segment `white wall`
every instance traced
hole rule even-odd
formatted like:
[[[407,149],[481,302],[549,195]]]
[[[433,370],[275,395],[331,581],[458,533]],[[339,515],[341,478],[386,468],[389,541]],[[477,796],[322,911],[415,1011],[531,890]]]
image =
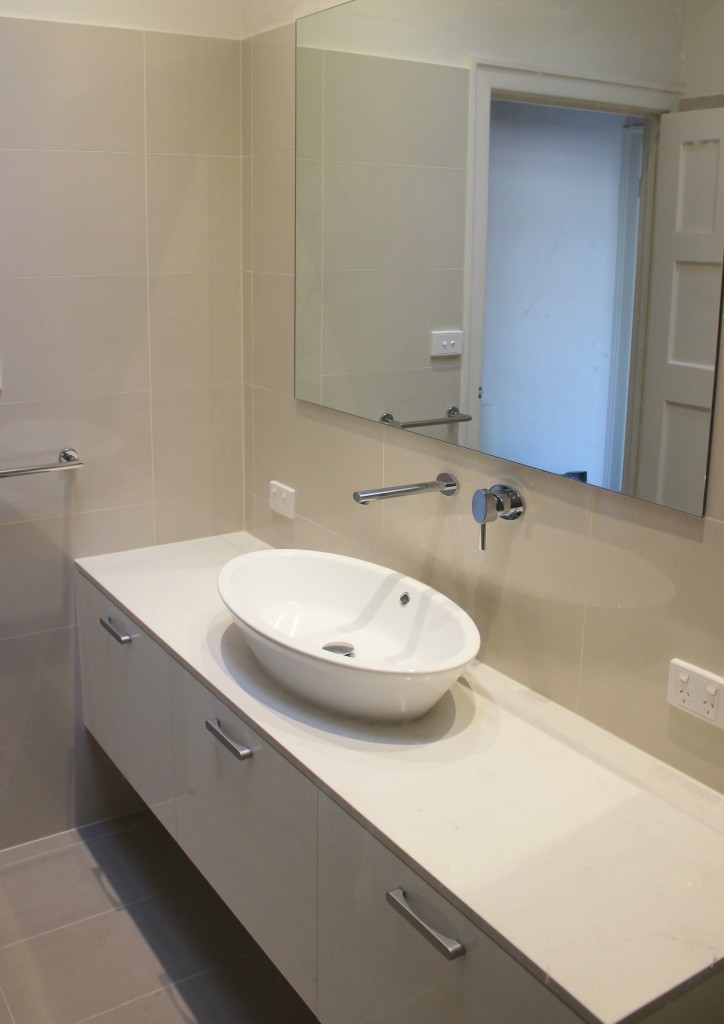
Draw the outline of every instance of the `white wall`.
[[[685,76],[687,96],[724,95],[724,0],[688,0],[685,27]]]
[[[658,0],[581,0],[574,4],[562,4],[553,0],[517,0],[513,5],[491,0],[407,0],[365,0],[333,9],[311,24],[301,23],[301,45],[323,49],[346,49],[356,52],[466,66],[470,55],[513,63],[529,63],[589,75],[661,85],[677,85],[682,77],[683,4]],[[307,12],[306,5],[286,3],[290,18]],[[445,32],[439,29],[444,18]]]
[[[242,25],[243,39],[269,29],[287,24],[303,16],[333,7],[347,0],[240,0],[242,7]]]
[[[0,16],[104,26],[143,29],[153,31],[240,39],[242,29],[242,0],[0,0]]]

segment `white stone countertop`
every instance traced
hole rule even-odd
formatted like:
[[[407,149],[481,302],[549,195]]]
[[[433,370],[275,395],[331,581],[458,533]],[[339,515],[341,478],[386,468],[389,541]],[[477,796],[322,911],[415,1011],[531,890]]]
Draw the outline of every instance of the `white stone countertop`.
[[[248,534],[239,533],[81,559],[78,564],[84,573],[276,747],[478,923],[603,1024],[620,1021],[724,958],[724,797],[484,665],[477,662],[427,716],[410,725],[368,725],[322,712],[284,693],[257,664],[217,593],[216,576],[223,563],[239,554],[267,546]]]

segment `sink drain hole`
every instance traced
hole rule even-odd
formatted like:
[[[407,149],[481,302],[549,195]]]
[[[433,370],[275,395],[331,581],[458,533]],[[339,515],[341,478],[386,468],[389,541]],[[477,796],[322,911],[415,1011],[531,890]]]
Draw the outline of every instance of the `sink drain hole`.
[[[331,653],[338,654],[345,657],[350,657],[354,656],[354,645],[347,642],[331,642],[324,645],[322,649]]]

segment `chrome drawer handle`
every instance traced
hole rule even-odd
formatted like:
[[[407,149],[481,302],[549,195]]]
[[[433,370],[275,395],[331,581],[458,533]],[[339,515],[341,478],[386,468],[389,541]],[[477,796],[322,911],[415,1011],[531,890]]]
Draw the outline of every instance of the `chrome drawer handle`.
[[[120,632],[113,624],[110,616],[105,618],[101,617],[99,621],[101,625],[119,644],[123,645],[130,644],[133,638],[131,635]]]
[[[448,937],[434,929],[426,923],[415,913],[407,902],[405,890],[400,886],[387,892],[386,897],[389,904],[422,935],[433,945],[435,949],[449,960],[457,959],[465,954],[465,946],[459,941]]]
[[[229,751],[240,761],[242,761],[252,758],[253,752],[251,748],[238,745],[224,734],[221,721],[217,718],[209,720],[206,720],[205,725],[207,730]]]

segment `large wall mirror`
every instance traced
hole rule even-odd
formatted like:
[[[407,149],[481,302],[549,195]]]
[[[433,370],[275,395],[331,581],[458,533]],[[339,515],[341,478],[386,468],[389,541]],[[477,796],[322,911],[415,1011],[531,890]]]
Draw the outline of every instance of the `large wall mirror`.
[[[724,238],[724,0],[352,0],[297,22],[297,138],[296,397],[443,440],[698,515],[703,515],[721,315]]]

